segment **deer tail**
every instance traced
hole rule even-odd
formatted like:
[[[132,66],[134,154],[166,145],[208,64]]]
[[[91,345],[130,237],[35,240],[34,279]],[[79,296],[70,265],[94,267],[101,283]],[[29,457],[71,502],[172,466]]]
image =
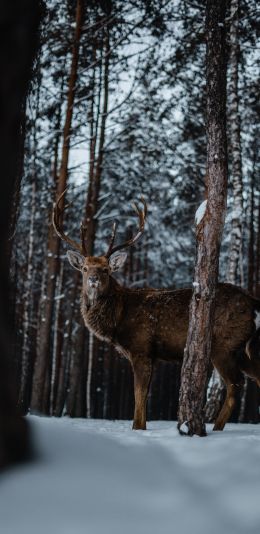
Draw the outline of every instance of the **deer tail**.
[[[259,326],[254,333],[251,338],[247,341],[245,349],[246,354],[249,359],[252,360],[256,359],[260,357],[260,326]]]

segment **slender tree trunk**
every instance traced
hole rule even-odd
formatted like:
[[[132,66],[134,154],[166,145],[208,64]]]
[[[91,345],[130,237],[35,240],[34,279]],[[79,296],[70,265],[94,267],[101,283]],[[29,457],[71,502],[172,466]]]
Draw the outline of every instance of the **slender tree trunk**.
[[[34,370],[31,406],[31,411],[43,412],[47,401],[44,399],[44,389],[47,370],[49,368],[50,346],[50,335],[53,312],[53,305],[56,282],[56,276],[59,269],[59,262],[60,240],[56,235],[50,224],[49,235],[49,248],[47,256],[48,268],[48,277],[40,328],[39,337],[39,341]],[[84,0],[77,0],[76,13],[76,21],[75,36],[72,51],[72,56],[70,74],[68,85],[67,104],[65,123],[63,133],[63,141],[60,170],[57,181],[56,200],[66,188],[68,175],[68,167],[70,144],[70,139],[75,93],[75,88],[77,79],[78,67],[79,50],[83,19]],[[46,387],[45,391],[49,391]]]
[[[249,232],[248,261],[248,288],[249,292],[255,294],[256,290],[256,284],[257,272],[256,268],[257,264],[255,254],[255,243],[256,239],[254,223],[255,201],[255,163],[256,155],[254,152],[254,162],[251,180],[250,207]],[[258,387],[256,383],[249,379],[248,378],[245,382],[243,395],[244,407],[241,411],[239,419],[244,422],[257,423],[259,422],[259,396]]]
[[[63,338],[64,319],[62,312],[62,308],[61,304],[64,280],[63,274],[64,270],[63,263],[58,261],[57,264],[57,277],[55,295],[55,304],[53,307],[53,332],[49,331],[49,338],[50,350],[52,349],[51,359],[52,363],[50,395],[50,414],[52,415],[56,408],[56,396],[58,388],[61,387],[60,380],[60,367],[63,371],[64,366],[61,358],[67,356],[63,353],[62,355]],[[61,131],[62,107],[62,102],[60,98],[55,129],[56,133],[54,151],[54,171],[53,173],[56,193],[58,178],[57,174],[58,170],[58,157],[61,138],[60,129]],[[63,72],[66,72],[67,57],[65,55],[63,66]],[[65,77],[63,74],[61,85],[61,94],[63,93]],[[52,213],[50,213],[50,228],[52,231]],[[51,337],[53,334],[53,343],[51,348]],[[55,239],[53,233],[51,235],[51,240]],[[50,243],[48,243],[48,251],[50,248]],[[65,375],[61,372],[61,373],[65,380]],[[61,397],[58,398],[61,402]]]
[[[238,22],[239,24],[239,0],[231,0],[230,11],[231,24],[230,25],[230,82],[229,86],[230,102],[229,118],[230,124],[230,145],[232,168],[232,187],[233,199],[232,222],[232,226],[230,242],[229,261],[227,276],[227,281],[233,284],[237,283],[241,286],[240,257],[240,252],[242,245],[243,200],[242,195],[243,190],[241,152],[240,127],[239,101],[238,94],[238,77],[239,55]]]
[[[254,217],[254,174],[252,174],[251,184],[250,201],[250,208],[249,231],[249,235],[248,258],[248,291],[253,294],[254,290],[254,285],[255,263],[255,240]]]
[[[68,393],[66,401],[67,413],[72,417],[76,417],[76,400],[77,392],[80,386],[80,380],[82,364],[82,359],[84,340],[84,328],[82,319],[79,313],[79,298],[81,283],[81,276],[79,272],[75,271],[73,283],[73,288],[71,298],[71,302],[73,302],[73,307],[71,310],[71,317],[68,318],[71,323],[74,319],[74,323],[71,334],[71,354],[69,370],[69,384]],[[73,318],[72,315],[76,307],[77,312]]]
[[[93,95],[89,118],[90,122],[90,138],[91,136],[90,149],[89,178],[84,223],[86,230],[85,244],[87,255],[91,256],[94,252],[94,248],[96,228],[96,221],[95,217],[98,210],[98,204],[101,180],[107,117],[109,88],[109,28],[106,27],[103,41],[104,51],[101,48],[101,58],[99,76],[94,69],[92,82],[93,88]],[[68,405],[68,410],[71,416],[80,415],[76,410],[76,405],[80,410],[80,414],[82,414],[82,408],[76,400],[76,396],[79,389],[79,383],[82,379],[83,354],[82,351],[85,344],[86,331],[83,325],[79,328],[78,338],[78,342],[75,348],[74,356],[72,361],[70,381],[71,384]],[[91,413],[91,397],[90,393],[91,389],[93,355],[96,347],[96,341],[89,336],[87,376],[85,385],[86,391],[85,395],[87,406],[87,418]],[[95,97],[94,90],[97,86],[97,79],[99,84],[98,89],[97,105],[95,110]]]
[[[258,298],[260,297],[260,196],[259,194],[258,201],[258,211],[257,230],[256,250],[256,284],[255,282],[256,289],[255,293]]]
[[[86,412],[87,418],[91,418],[91,387],[92,369],[93,365],[94,349],[94,337],[92,332],[89,333],[88,354],[88,365],[87,374],[86,395]]]
[[[17,163],[17,169],[14,190],[14,194],[12,208],[11,217],[9,225],[9,231],[10,235],[9,240],[9,251],[8,249],[9,257],[9,262],[11,262],[13,244],[16,232],[17,221],[19,216],[20,195],[21,181],[23,175],[24,157],[25,150],[24,149],[25,144],[26,128],[26,105],[27,99],[25,95],[22,105],[21,114],[20,134],[18,154]]]
[[[207,199],[197,214],[196,226],[197,248],[194,283],[194,287],[190,309],[190,320],[182,370],[178,422],[179,431],[184,434],[204,436],[206,432],[203,411],[209,362],[210,358],[215,307],[215,296],[218,273],[219,253],[225,213],[227,190],[227,159],[226,136],[226,69],[225,46],[225,21],[226,5],[225,0],[207,0],[206,9],[206,29],[207,43],[206,66],[207,99]]]
[[[52,362],[51,377],[50,400],[50,415],[53,415],[56,398],[57,389],[59,372],[61,361],[62,333],[63,324],[61,310],[61,301],[63,297],[62,293],[63,279],[63,264],[61,264],[60,270],[59,274],[57,278],[57,282],[55,298],[54,317],[54,330],[53,341]]]
[[[109,56],[108,54],[110,49],[109,38],[109,30],[107,26],[105,33],[104,42],[104,58],[102,61],[102,68],[99,77],[99,93],[97,106],[95,132],[91,126],[91,135],[92,139],[90,157],[89,181],[85,217],[85,224],[87,229],[86,234],[86,245],[87,255],[93,255],[96,229],[96,223],[95,216],[98,210],[98,202],[100,190],[105,138],[108,107],[109,83]],[[103,103],[101,110],[101,99]],[[93,122],[93,115],[92,117],[92,124]],[[100,117],[100,111],[101,113],[101,120]]]
[[[63,329],[64,331],[62,347],[61,360],[59,369],[58,378],[56,397],[55,402],[54,415],[60,417],[65,410],[65,406],[68,389],[69,370],[70,362],[70,347],[71,341],[72,323],[71,316],[69,319],[67,315],[67,318],[65,322],[65,327],[63,324]]]
[[[29,241],[27,265],[26,290],[24,297],[24,306],[23,329],[23,343],[22,350],[21,373],[20,386],[18,404],[22,413],[26,413],[28,408],[29,396],[28,386],[29,378],[29,371],[31,366],[30,357],[30,341],[29,337],[30,333],[30,318],[31,320],[30,308],[32,305],[32,294],[33,288],[32,284],[33,264],[34,233],[34,229],[36,208],[36,189],[35,176],[32,185],[31,212],[30,222]]]

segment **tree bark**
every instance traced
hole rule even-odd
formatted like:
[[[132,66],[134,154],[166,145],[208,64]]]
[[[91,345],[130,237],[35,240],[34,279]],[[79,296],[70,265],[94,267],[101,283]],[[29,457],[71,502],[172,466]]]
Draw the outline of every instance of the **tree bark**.
[[[44,397],[44,389],[47,370],[49,366],[50,348],[50,335],[53,311],[53,306],[56,283],[56,278],[59,267],[59,261],[60,241],[50,223],[48,243],[49,244],[47,256],[48,279],[44,297],[43,307],[40,327],[38,349],[35,361],[31,405],[31,410],[35,412],[44,412],[46,403]],[[77,0],[76,13],[76,24],[74,42],[73,41],[70,75],[68,84],[67,103],[65,123],[63,133],[63,141],[60,170],[57,181],[56,196],[56,200],[66,188],[68,175],[68,166],[70,146],[70,139],[73,111],[73,107],[75,96],[75,88],[77,79],[79,51],[83,20],[84,0]],[[64,205],[65,199],[63,196],[63,203],[60,204],[62,209]]]
[[[24,305],[23,328],[23,341],[22,352],[21,371],[20,386],[18,404],[22,413],[26,413],[28,409],[29,399],[28,383],[29,381],[29,371],[31,367],[30,348],[29,340],[30,332],[30,322],[31,316],[30,309],[32,306],[33,286],[32,282],[33,270],[34,231],[36,208],[36,190],[35,175],[32,185],[31,211],[30,224],[27,266],[26,289],[24,296]]]
[[[255,265],[255,240],[254,217],[254,207],[255,209],[254,200],[254,174],[253,172],[251,180],[250,203],[250,209],[249,230],[249,234],[248,257],[248,291],[253,294],[254,291]]]
[[[212,335],[215,307],[215,294],[218,275],[219,253],[226,205],[227,187],[227,158],[226,135],[226,65],[225,42],[225,21],[226,5],[225,0],[216,1],[212,0],[207,0],[206,9],[206,34],[207,42],[206,65],[207,101],[207,199],[197,214],[197,224],[196,228],[197,248],[194,282],[194,287],[190,309],[190,316],[188,333],[181,376],[180,401],[178,419],[178,428],[181,433],[191,435],[195,434],[202,436],[206,435],[203,409],[204,403],[208,369],[211,350]]]
[[[258,202],[258,210],[257,229],[256,249],[256,277],[255,286],[256,288],[255,293],[258,298],[260,297],[260,197],[259,195]]]
[[[109,28],[105,28],[104,45],[104,59],[102,60],[99,78],[99,92],[96,116],[96,122],[95,129],[91,126],[90,164],[89,173],[89,179],[85,218],[84,223],[87,229],[86,234],[86,245],[87,255],[93,255],[96,226],[95,216],[98,210],[98,202],[100,190],[105,139],[108,108],[109,84],[109,52],[110,48],[109,37]],[[93,109],[92,111],[92,125],[93,123]],[[101,111],[101,99],[103,103]],[[101,121],[100,118],[100,110],[101,112]]]
[[[104,29],[103,44],[101,50],[101,58],[104,57],[100,63],[99,76],[97,76],[94,68],[92,81],[93,83],[93,94],[89,117],[90,123],[90,155],[88,181],[88,186],[84,222],[86,228],[85,239],[85,245],[88,257],[94,254],[94,249],[96,229],[96,221],[95,217],[97,213],[101,181],[107,118],[109,89],[109,63],[110,59],[108,53],[110,49],[109,38],[109,30],[108,26]],[[79,329],[78,336],[78,342],[75,348],[70,373],[70,390],[68,404],[68,411],[70,415],[77,416],[82,415],[82,408],[79,402],[76,402],[76,394],[78,397],[79,382],[82,378],[81,370],[83,365],[83,356],[82,349],[85,344],[86,332],[85,328],[82,324]],[[87,416],[89,417],[91,413],[91,395],[92,365],[93,355],[96,345],[96,340],[89,337],[89,346],[87,373],[85,388],[86,389],[85,398],[87,405]],[[95,110],[95,97],[94,90],[97,86],[97,77],[98,79],[97,102]],[[92,57],[96,58],[96,51]],[[76,412],[79,408],[80,412]]]
[[[30,439],[27,422],[20,415],[17,410],[13,375],[10,363],[12,358],[9,317],[7,312],[9,304],[8,269],[8,237],[14,191],[19,166],[18,157],[20,142],[20,137],[24,99],[27,93],[33,60],[38,46],[38,39],[37,34],[41,15],[40,8],[40,3],[35,0],[13,0],[13,2],[0,2],[0,13],[1,28],[0,37],[0,68],[2,75],[0,79],[0,142],[2,178],[0,182],[0,341],[0,470],[9,464],[26,459],[30,453]]]
[[[243,200],[242,195],[243,190],[241,152],[240,125],[239,103],[238,94],[238,77],[239,55],[238,22],[239,24],[239,0],[231,0],[230,11],[231,24],[230,25],[230,81],[229,85],[230,103],[229,117],[230,125],[230,145],[232,168],[232,187],[233,199],[232,222],[229,256],[229,263],[227,275],[227,281],[233,284],[237,283],[241,285],[242,274],[240,271],[240,253],[242,245]]]
[[[239,23],[239,0],[231,0],[230,7],[230,55],[229,59],[230,71],[229,94],[229,129],[230,133],[229,140],[229,144],[231,157],[232,215],[232,224],[230,240],[229,256],[229,260],[227,272],[227,282],[234,284],[242,285],[243,275],[243,265],[240,260],[242,252],[242,247],[243,239],[242,235],[243,227],[243,199],[242,195],[243,189],[241,152],[240,123],[238,87],[239,47],[238,25]],[[216,418],[225,396],[225,387],[224,383],[216,369],[214,368],[208,394],[207,403],[205,408],[206,420],[212,423]]]

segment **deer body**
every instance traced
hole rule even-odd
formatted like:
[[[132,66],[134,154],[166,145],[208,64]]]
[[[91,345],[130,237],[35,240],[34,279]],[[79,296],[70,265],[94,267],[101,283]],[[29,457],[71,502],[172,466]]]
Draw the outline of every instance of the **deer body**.
[[[135,408],[133,429],[146,429],[146,403],[154,362],[159,359],[176,362],[182,362],[189,322],[189,305],[192,294],[192,289],[167,290],[145,289],[132,289],[123,287],[111,275],[122,266],[126,258],[126,253],[114,254],[119,250],[133,244],[143,231],[146,211],[137,210],[139,218],[139,233],[122,245],[113,246],[115,235],[115,226],[107,254],[99,257],[87,257],[85,253],[83,229],[81,247],[70,240],[59,227],[59,201],[54,210],[54,226],[59,236],[75,246],[80,253],[68,251],[68,257],[72,266],[82,272],[83,278],[81,302],[81,310],[85,325],[97,337],[114,346],[118,352],[129,360],[132,366],[134,375]],[[259,337],[260,328],[256,330],[255,319],[260,310],[260,301],[239,288],[230,284],[219,284],[217,288],[211,359],[227,386],[227,397],[214,426],[214,430],[222,430],[231,414],[242,385],[244,373],[256,380],[260,387],[260,370]]]
[[[144,353],[153,361],[159,359],[178,362],[182,361],[187,334],[189,315],[189,305],[192,293],[192,289],[167,290],[141,289],[130,289],[122,287],[111,277],[111,288],[107,294],[98,298],[95,304],[90,305],[87,295],[82,292],[82,302],[81,309],[85,324],[99,339],[107,341],[115,346],[117,351],[131,359],[131,354]],[[257,311],[256,302],[252,297],[237,287],[230,284],[219,284],[217,292],[213,346],[214,352],[220,350],[229,352],[237,349],[252,336],[255,329],[254,316],[254,310]]]
[[[88,295],[82,291],[82,314],[86,327],[94,333],[98,338],[106,341],[115,347],[118,352],[129,360],[133,369],[135,381],[135,414],[133,428],[138,429],[146,429],[146,402],[154,364],[156,360],[163,360],[182,363],[188,328],[189,314],[189,305],[192,294],[192,289],[167,290],[141,289],[131,289],[120,286],[111,276],[110,281],[106,294],[99,296],[93,304],[89,303]],[[225,412],[216,422],[215,429],[222,429],[231,413],[235,399],[243,383],[243,371],[260,383],[260,360],[252,361],[243,352],[238,354],[238,349],[245,349],[247,341],[251,339],[255,331],[254,317],[260,307],[260,303],[239,288],[228,284],[219,284],[217,291],[212,353],[212,363],[216,366],[231,392],[226,403]]]

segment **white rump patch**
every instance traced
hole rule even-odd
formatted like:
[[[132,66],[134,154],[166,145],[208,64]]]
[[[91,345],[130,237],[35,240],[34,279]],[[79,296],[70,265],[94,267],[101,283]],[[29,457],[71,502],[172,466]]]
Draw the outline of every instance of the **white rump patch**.
[[[254,320],[256,327],[257,330],[260,326],[260,311],[255,310],[255,318]]]
[[[200,205],[197,210],[195,214],[195,224],[198,225],[199,225],[203,218],[205,214],[207,206],[207,200],[204,200]]]

